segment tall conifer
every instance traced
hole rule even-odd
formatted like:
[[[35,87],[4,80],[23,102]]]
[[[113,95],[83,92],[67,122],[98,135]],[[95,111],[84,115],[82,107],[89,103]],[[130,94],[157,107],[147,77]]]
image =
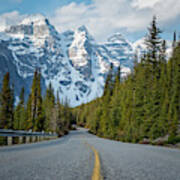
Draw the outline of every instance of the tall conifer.
[[[13,96],[12,89],[10,87],[10,74],[8,73],[6,73],[3,80],[1,94],[1,101],[0,118],[0,128],[2,128],[7,129],[12,128],[13,124],[13,114],[14,100],[13,102],[14,98]]]

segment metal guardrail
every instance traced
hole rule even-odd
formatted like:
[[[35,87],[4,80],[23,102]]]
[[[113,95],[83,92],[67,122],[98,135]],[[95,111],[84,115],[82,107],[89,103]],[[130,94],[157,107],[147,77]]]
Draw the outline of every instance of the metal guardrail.
[[[56,133],[48,132],[49,133],[45,132],[36,132],[28,131],[18,130],[4,129],[0,129],[0,136],[9,136],[13,137],[20,136],[57,136],[57,135]]]

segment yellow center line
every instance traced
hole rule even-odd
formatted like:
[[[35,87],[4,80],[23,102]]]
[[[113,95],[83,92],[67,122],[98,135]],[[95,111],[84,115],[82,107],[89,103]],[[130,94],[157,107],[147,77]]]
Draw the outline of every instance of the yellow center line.
[[[88,146],[89,146],[94,153],[94,167],[92,177],[91,179],[94,180],[103,180],[103,178],[101,174],[101,165],[98,151],[91,145],[90,145],[86,142],[84,143]]]

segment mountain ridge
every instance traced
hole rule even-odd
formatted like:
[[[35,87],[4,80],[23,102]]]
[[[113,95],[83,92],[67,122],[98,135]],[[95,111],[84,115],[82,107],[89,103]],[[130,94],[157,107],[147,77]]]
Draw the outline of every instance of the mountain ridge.
[[[35,69],[37,68],[41,69],[43,93],[50,82],[54,89],[55,93],[59,92],[59,95],[62,102],[68,101],[69,105],[73,107],[77,106],[83,103],[87,103],[96,98],[102,96],[106,77],[111,63],[112,63],[116,69],[120,64],[122,69],[122,75],[125,75],[130,72],[133,66],[134,46],[119,33],[117,33],[108,38],[107,42],[103,44],[98,44],[90,34],[85,26],[81,26],[74,31],[68,31],[61,33],[57,32],[54,26],[50,24],[47,18],[41,15],[33,15],[26,17],[19,24],[8,27],[4,32],[1,32],[0,36],[0,47],[2,50],[0,54],[0,62],[1,66],[0,70],[1,80],[5,72],[9,71],[13,77],[13,82],[19,82],[15,86],[16,92],[14,94],[19,95],[20,89],[23,85],[29,90]],[[30,92],[26,89],[26,98]]]

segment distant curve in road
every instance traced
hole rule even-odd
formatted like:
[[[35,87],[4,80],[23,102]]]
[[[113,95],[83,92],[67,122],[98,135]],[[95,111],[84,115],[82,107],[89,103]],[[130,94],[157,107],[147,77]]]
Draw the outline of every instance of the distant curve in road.
[[[70,134],[59,139],[50,141],[46,141],[38,143],[22,145],[16,145],[9,147],[0,147],[0,180],[92,180],[95,166],[97,160],[97,167],[100,173],[100,177],[106,180],[180,180],[180,150],[162,147],[158,147],[147,145],[142,145],[125,143],[104,139],[90,134],[84,129],[78,129],[80,130],[70,132]],[[99,166],[98,163],[98,158],[99,160]]]

